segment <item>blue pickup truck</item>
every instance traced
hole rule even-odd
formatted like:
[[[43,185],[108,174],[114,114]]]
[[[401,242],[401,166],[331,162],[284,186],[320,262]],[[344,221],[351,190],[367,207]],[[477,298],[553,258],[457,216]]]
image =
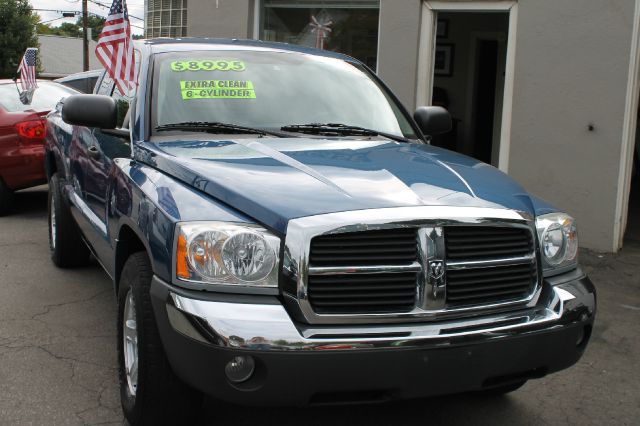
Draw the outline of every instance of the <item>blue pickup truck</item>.
[[[474,391],[498,394],[513,391],[528,381],[567,368],[579,360],[589,340],[596,311],[595,288],[577,263],[577,231],[573,218],[528,193],[514,181],[491,166],[429,144],[430,136],[448,131],[452,120],[442,107],[421,107],[411,116],[391,92],[363,63],[336,53],[280,44],[234,40],[144,40],[136,43],[136,86],[101,76],[94,94],[67,96],[48,117],[46,161],[49,184],[50,255],[58,267],[84,264],[92,254],[112,279],[118,306],[118,356],[123,412],[132,424],[156,424],[186,419],[198,412],[202,393],[231,402],[250,405],[297,405],[372,402]]]

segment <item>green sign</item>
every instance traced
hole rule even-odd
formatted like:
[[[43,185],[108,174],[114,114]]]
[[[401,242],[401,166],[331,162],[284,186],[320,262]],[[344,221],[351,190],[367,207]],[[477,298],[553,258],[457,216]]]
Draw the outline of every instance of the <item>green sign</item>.
[[[256,97],[252,81],[236,80],[185,80],[187,81],[180,81],[182,100],[199,99],[255,99]]]

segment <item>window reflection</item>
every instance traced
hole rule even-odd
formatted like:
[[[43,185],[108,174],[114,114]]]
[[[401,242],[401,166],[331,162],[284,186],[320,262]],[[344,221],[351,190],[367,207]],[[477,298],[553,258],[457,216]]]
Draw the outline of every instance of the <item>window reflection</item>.
[[[339,52],[355,57],[375,71],[377,59],[379,1],[363,0],[342,1],[278,0],[268,0],[264,1],[262,39],[268,41],[278,41]]]

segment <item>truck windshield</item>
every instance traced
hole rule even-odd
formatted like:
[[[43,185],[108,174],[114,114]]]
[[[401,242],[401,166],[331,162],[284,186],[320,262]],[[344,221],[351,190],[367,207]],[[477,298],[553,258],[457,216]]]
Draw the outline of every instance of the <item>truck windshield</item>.
[[[411,125],[389,94],[373,79],[364,67],[338,59],[291,52],[219,50],[221,51],[175,52],[156,55],[154,85],[154,128],[180,123],[195,122],[209,122],[226,123],[259,129],[278,130],[286,126],[320,123],[339,123],[349,126],[356,126],[406,138],[417,138]]]

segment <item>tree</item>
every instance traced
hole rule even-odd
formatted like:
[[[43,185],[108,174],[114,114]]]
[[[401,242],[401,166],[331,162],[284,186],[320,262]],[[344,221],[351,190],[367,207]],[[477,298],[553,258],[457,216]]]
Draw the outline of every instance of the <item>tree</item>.
[[[79,17],[75,23],[66,22],[56,27],[53,27],[47,24],[38,24],[37,29],[38,34],[55,35],[69,37],[82,37],[82,17]],[[91,28],[92,39],[97,41],[104,25],[105,19],[101,17],[93,15],[89,15],[88,20],[88,27]]]
[[[99,16],[89,14],[88,19],[88,27],[91,28],[92,39],[97,41],[102,30],[106,19]],[[80,30],[80,34],[82,34],[82,17],[80,16],[77,21],[76,24]]]
[[[77,24],[65,22],[58,27],[59,35],[77,38],[82,36],[82,31],[80,27],[79,28]]]
[[[38,35],[60,35],[57,27],[52,27],[48,24],[38,23],[36,27],[36,31]]]
[[[77,38],[82,36],[82,29],[73,23],[63,23],[59,26],[55,27],[45,24],[39,23],[37,26],[37,33],[40,35],[52,35]]]
[[[0,0],[0,78],[12,78],[16,76],[18,67],[21,59],[27,47],[38,47],[38,42],[35,31],[36,25],[39,20],[39,16],[34,12],[29,4],[28,0]]]

